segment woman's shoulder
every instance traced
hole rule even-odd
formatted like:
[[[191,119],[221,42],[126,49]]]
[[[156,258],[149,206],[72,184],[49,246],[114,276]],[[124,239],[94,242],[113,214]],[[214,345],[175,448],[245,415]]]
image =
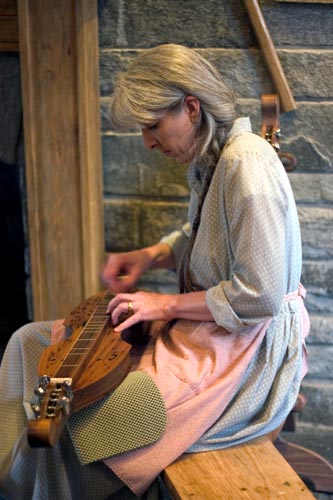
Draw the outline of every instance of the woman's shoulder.
[[[235,136],[230,138],[221,152],[220,162],[221,168],[231,167],[236,164],[239,166],[242,164],[255,163],[262,163],[274,165],[278,162],[278,157],[275,150],[273,148],[266,140],[251,131],[245,131]]]
[[[264,139],[255,133],[251,131],[245,131],[235,136],[230,137],[222,151],[222,156],[226,157],[240,156],[246,154],[254,154],[263,155],[274,156],[275,152],[271,145]]]
[[[267,141],[257,134],[252,132],[251,128],[242,126],[243,127],[236,127],[236,131],[232,129],[228,139],[223,149],[222,149],[220,158],[217,169],[224,178],[235,175],[240,176],[244,175],[247,176],[251,173],[254,177],[262,175],[263,171],[270,172],[270,174],[275,175],[280,171],[280,162],[277,154],[273,147]]]

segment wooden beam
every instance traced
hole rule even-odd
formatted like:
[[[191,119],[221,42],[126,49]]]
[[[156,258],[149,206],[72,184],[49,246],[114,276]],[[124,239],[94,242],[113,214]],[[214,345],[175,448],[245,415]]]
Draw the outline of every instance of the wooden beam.
[[[102,171],[100,133],[98,62],[98,30],[97,1],[87,0],[60,0],[53,2],[46,0],[18,0],[21,73],[26,164],[28,215],[34,320],[65,317],[74,306],[100,289],[99,272],[104,253],[102,198]]]
[[[18,23],[17,8],[17,4],[16,0],[0,0],[0,51],[11,52],[15,51],[16,53],[19,49],[18,34]]]

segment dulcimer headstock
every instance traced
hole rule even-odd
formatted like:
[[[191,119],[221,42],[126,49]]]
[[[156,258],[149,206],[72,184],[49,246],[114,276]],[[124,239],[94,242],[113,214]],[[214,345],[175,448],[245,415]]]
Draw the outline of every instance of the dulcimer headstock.
[[[36,418],[28,421],[28,442],[31,447],[54,447],[57,443],[61,433],[69,416],[72,412],[72,401],[73,397],[72,384],[72,379],[68,378],[51,378],[47,376],[42,376],[39,380],[39,384],[35,391],[36,396],[38,396],[38,401],[31,403]]]

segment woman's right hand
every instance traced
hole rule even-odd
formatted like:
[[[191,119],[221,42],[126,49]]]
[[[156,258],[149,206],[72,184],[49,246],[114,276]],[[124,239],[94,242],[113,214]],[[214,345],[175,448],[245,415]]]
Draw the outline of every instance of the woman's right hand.
[[[150,267],[151,261],[150,255],[144,249],[127,252],[110,254],[110,255],[102,272],[102,279],[110,290],[115,293],[125,292],[133,288],[141,275]]]
[[[165,268],[171,269],[175,267],[175,261],[170,246],[165,243],[157,243],[157,244],[138,250],[128,252],[111,254],[109,257],[102,273],[102,278],[110,290],[114,293],[127,292],[133,288],[142,274],[148,269]]]

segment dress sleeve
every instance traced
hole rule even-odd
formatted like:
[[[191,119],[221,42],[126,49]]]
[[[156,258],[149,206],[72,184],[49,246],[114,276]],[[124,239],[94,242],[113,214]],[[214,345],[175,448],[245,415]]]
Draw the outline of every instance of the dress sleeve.
[[[188,221],[187,223],[183,225],[182,229],[174,231],[168,235],[167,235],[160,240],[161,243],[165,243],[170,246],[176,262],[176,266],[178,267],[183,251],[185,245],[189,235],[190,229],[190,225]]]
[[[288,181],[286,174],[273,149],[268,150],[263,146],[264,151],[248,150],[226,161],[223,190],[229,241],[231,268],[230,279],[221,282],[207,291],[206,302],[217,323],[230,331],[239,331],[271,318],[279,312],[285,291],[285,271],[287,219],[289,196],[287,187]]]

